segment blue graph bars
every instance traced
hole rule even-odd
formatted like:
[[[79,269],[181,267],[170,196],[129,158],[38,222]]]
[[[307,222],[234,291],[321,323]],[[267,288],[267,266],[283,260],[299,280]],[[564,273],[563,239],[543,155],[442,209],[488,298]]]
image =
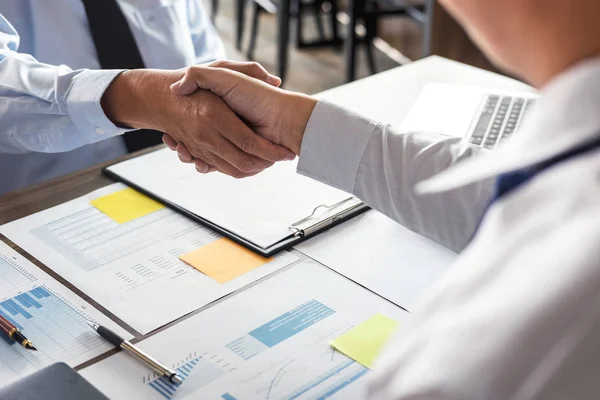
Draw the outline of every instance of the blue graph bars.
[[[11,321],[13,324],[17,325],[13,319],[9,318],[9,315],[15,316],[20,315],[28,319],[32,318],[32,315],[26,310],[31,308],[40,309],[43,307],[38,300],[40,300],[52,296],[45,288],[39,287],[29,291],[29,292],[18,295],[11,299],[0,302],[0,306],[5,310],[0,310],[0,314]]]
[[[166,379],[161,377],[149,383],[150,386],[157,391],[167,399],[171,399],[175,394],[180,385],[174,384]],[[189,376],[193,369],[198,363],[202,357],[198,357],[181,366],[177,369],[178,373],[184,381]]]

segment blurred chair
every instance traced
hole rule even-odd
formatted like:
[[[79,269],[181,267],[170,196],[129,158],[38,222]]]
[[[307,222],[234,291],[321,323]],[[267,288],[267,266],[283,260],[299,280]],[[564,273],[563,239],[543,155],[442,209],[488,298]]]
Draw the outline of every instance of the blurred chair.
[[[328,46],[337,47],[341,46],[342,42],[338,34],[337,17],[338,9],[337,0],[282,0],[285,1],[290,1],[290,12],[285,16],[279,16],[286,18],[286,24],[289,28],[290,19],[295,18],[296,22],[296,48],[311,48]],[[253,59],[259,27],[260,16],[265,13],[276,14],[278,11],[278,4],[270,0],[252,0],[253,10],[250,38],[247,54],[248,59]],[[306,40],[304,29],[304,17],[309,14],[314,18],[318,36],[318,40]],[[238,49],[241,48],[243,21],[241,27],[238,19]],[[327,35],[323,21],[324,14],[326,14],[329,25],[330,35]],[[243,16],[243,9],[241,13]]]
[[[364,44],[367,55],[367,60],[370,73],[372,74],[377,73],[374,56],[374,40],[378,34],[378,23],[381,18],[394,16],[413,19],[423,26],[424,32],[428,32],[432,8],[434,2],[429,1],[401,0],[349,0],[348,9],[349,22],[346,28],[345,56],[346,60],[346,81],[349,82],[355,80],[356,70],[356,50],[359,44]],[[360,37],[357,31],[357,26],[361,21],[364,26],[364,36]],[[426,56],[428,51],[424,45],[423,55]]]

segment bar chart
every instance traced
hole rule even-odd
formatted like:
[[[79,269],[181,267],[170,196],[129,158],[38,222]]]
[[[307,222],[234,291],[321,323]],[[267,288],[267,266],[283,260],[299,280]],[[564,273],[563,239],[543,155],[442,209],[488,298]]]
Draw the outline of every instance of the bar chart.
[[[0,341],[0,387],[10,383],[53,363],[61,361],[75,366],[110,349],[110,345],[105,342],[87,326],[86,320],[92,320],[107,324],[130,338],[130,335],[116,327],[95,309],[33,265],[10,249],[1,246],[0,251],[0,314],[24,333],[39,350],[34,353],[3,337]]]
[[[174,384],[162,377],[158,377],[155,375],[143,378],[144,382],[166,399],[171,399],[177,397],[182,398],[195,393],[204,386],[210,383],[226,373],[226,369],[234,367],[216,354],[210,354],[205,352],[200,355],[193,351],[185,360],[181,361],[176,369],[179,376],[183,379],[183,383],[179,385]]]

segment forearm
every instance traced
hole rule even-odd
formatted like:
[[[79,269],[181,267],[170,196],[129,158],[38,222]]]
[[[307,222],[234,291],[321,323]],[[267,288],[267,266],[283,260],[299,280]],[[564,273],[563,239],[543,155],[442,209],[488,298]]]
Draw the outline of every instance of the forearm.
[[[387,125],[377,124],[336,107],[321,102],[315,109],[308,123],[302,144],[299,172],[353,194],[365,201],[368,205],[392,218],[412,230],[430,238],[455,251],[460,251],[469,241],[476,229],[492,194],[492,181],[486,181],[446,193],[427,196],[417,196],[413,189],[417,183],[438,173],[455,163],[478,152],[477,148],[464,146],[458,138],[450,138],[437,134],[413,133],[399,134]]]
[[[54,66],[38,62],[30,55],[18,53],[19,38],[12,26],[0,14],[0,153],[49,152],[63,152],[122,133],[105,115],[100,105],[100,96],[121,71],[91,71],[85,70],[73,71],[65,66]]]

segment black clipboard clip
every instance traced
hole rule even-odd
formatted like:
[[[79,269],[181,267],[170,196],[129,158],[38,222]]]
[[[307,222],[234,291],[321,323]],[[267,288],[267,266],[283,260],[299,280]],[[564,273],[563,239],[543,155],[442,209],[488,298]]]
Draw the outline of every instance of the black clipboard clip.
[[[359,210],[365,208],[369,207],[355,197],[350,197],[332,205],[320,205],[316,207],[310,215],[300,220],[289,226],[289,229],[293,231],[295,237],[304,237],[309,236],[324,229],[328,226],[337,223],[335,222],[355,213]]]

